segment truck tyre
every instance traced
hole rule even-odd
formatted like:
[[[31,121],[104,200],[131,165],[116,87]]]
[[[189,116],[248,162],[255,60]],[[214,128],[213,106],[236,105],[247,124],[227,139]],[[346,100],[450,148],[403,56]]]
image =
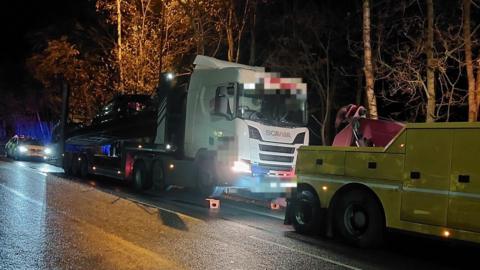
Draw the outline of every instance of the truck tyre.
[[[135,190],[140,191],[144,190],[147,183],[147,172],[145,164],[143,161],[138,161],[134,163],[133,176],[133,185]]]
[[[379,204],[373,196],[362,190],[352,190],[338,198],[338,200],[335,204],[333,215],[334,227],[343,239],[347,242],[362,248],[379,246],[383,240],[385,228],[384,216]]]
[[[72,155],[69,153],[65,153],[63,158],[63,162],[62,163],[65,175],[67,175],[67,176],[72,174]]]
[[[86,157],[87,156],[81,156],[81,160],[79,162],[79,171],[80,177],[85,178],[87,178],[89,174],[88,169],[88,161]]]
[[[210,155],[205,152],[200,152],[196,158],[195,163],[197,170],[197,182],[196,187],[198,192],[203,196],[211,197],[214,193],[216,185],[215,177],[213,172],[214,168],[213,164],[215,159]]]
[[[292,223],[295,230],[296,231],[302,234],[313,234],[316,232],[320,231],[321,223],[321,212],[320,203],[318,198],[315,192],[311,188],[303,187],[299,187],[294,195],[294,199],[292,217]]]
[[[81,158],[76,154],[75,154],[71,156],[73,157],[72,158],[71,171],[73,176],[80,176],[80,161],[77,159]]]
[[[166,189],[165,176],[164,169],[162,161],[158,160],[153,163],[152,168],[152,184],[155,188],[155,189],[159,191],[163,191]]]

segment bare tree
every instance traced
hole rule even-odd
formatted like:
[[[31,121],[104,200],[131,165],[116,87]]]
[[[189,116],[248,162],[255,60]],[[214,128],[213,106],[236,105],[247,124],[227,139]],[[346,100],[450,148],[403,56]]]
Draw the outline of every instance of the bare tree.
[[[364,55],[364,68],[366,88],[365,88],[367,99],[368,104],[367,105],[370,118],[374,119],[378,119],[377,105],[376,98],[374,90],[374,79],[372,59],[372,51],[370,37],[371,33],[370,12],[370,0],[363,0],[363,33]]]
[[[116,0],[117,18],[117,61],[119,73],[119,90],[123,92],[123,73],[122,62],[123,64],[122,57],[122,17],[121,4],[121,0]]]
[[[434,16],[434,11],[433,0],[427,0],[427,40],[426,44],[427,68],[427,101],[426,118],[426,122],[434,122],[435,120],[436,99],[435,90],[435,72],[433,52],[434,40],[433,26]]]
[[[473,68],[472,53],[471,31],[470,28],[470,14],[471,0],[463,0],[463,33],[464,37],[465,57],[465,61],[467,73],[468,87],[468,121],[472,122],[476,121],[478,112],[478,107],[476,94],[475,87],[475,77]]]

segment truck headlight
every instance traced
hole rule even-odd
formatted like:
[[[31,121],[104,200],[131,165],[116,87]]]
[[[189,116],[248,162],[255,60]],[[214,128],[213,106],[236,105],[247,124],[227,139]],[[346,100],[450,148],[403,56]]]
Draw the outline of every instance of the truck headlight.
[[[241,160],[237,161],[235,161],[233,166],[232,169],[235,172],[247,173],[251,173],[251,165],[245,161]]]
[[[50,155],[52,152],[53,151],[49,148],[45,148],[44,151],[45,154]]]
[[[20,153],[24,153],[28,151],[27,147],[23,146],[19,146],[19,148],[18,148]]]

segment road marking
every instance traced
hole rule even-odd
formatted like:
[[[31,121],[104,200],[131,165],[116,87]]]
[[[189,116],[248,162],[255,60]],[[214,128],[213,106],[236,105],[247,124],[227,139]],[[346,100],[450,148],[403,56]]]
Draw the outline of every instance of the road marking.
[[[322,256],[316,255],[306,252],[289,247],[278,243],[263,239],[253,236],[249,236],[249,238],[262,242],[286,249],[290,251],[314,258],[330,263],[336,265],[349,269],[356,270],[361,270],[361,268],[359,268],[336,261]]]
[[[0,186],[4,188],[7,192],[8,191],[13,194],[27,201],[37,205],[39,206],[43,206],[43,203],[39,201],[32,199],[24,194],[13,189],[5,185],[0,183]]]

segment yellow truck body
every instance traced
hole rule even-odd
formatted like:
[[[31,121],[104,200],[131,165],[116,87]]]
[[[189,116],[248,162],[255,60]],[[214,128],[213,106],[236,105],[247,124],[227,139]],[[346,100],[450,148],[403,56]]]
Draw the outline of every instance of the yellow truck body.
[[[476,242],[480,242],[480,160],[480,123],[416,123],[408,125],[385,147],[348,147],[308,146],[300,148],[297,161],[297,193],[310,190],[315,196],[310,195],[322,211],[313,211],[309,208],[297,206],[291,218],[297,230],[304,231],[312,230],[312,228],[305,229],[305,219],[325,219],[335,232],[335,225],[342,227],[339,231],[353,231],[349,240],[360,245],[371,245],[372,241],[361,242],[362,234],[366,232],[365,224],[380,221],[370,220],[378,208],[384,222],[377,230],[382,227],[454,239]],[[361,214],[362,196],[357,194],[365,194],[369,202],[377,203],[378,207]],[[299,197],[298,201],[308,201],[308,196]],[[343,207],[335,207],[336,201],[342,201]],[[357,201],[349,208],[348,200]],[[320,213],[328,212],[321,217],[313,216]],[[316,222],[315,227],[325,222]],[[349,198],[344,197],[349,194]]]

